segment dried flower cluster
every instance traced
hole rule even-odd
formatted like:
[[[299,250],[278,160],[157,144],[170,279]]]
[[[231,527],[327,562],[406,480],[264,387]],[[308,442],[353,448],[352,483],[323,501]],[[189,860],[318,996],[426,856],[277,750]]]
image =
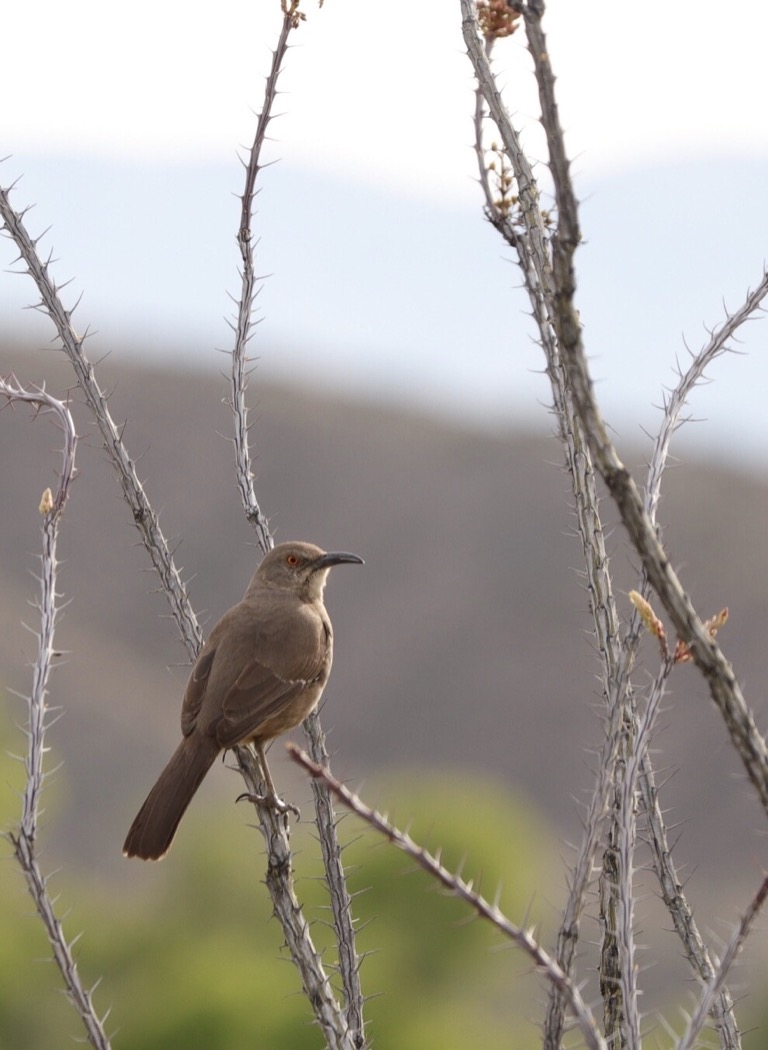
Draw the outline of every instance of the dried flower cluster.
[[[512,211],[520,202],[516,192],[516,185],[512,168],[505,151],[497,142],[493,142],[488,152],[491,159],[486,163],[487,170],[491,175],[495,184],[494,188],[496,192],[493,202],[494,207],[504,219],[509,218]]]
[[[628,596],[639,614],[647,631],[656,637],[659,641],[664,659],[670,659],[666,632],[663,624],[654,611],[651,605],[639,592],[632,590]],[[716,635],[718,630],[727,622],[729,615],[729,607],[724,607],[720,612],[704,622],[704,627],[713,639]],[[689,662],[693,659],[689,644],[678,638],[674,652],[671,656],[671,662],[675,664]]]
[[[300,0],[281,0],[281,9],[285,18],[289,20],[291,28],[295,29],[299,27],[300,22],[306,20],[306,15],[299,10]]]
[[[506,0],[478,0],[477,7],[477,16],[481,32],[487,41],[510,36],[517,29],[520,16],[519,12],[513,11]]]
[[[715,637],[719,628],[725,624],[728,619],[729,613],[728,607],[724,607],[719,613],[705,621],[703,626],[712,638]],[[673,663],[691,662],[693,658],[689,644],[678,639],[673,657]]]

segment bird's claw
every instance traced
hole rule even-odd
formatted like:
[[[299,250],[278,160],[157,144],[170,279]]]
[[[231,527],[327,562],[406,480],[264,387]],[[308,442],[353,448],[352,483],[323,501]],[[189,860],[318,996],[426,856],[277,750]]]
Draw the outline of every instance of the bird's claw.
[[[291,812],[296,816],[297,820],[301,819],[300,809],[295,804],[287,802],[275,794],[268,793],[263,795],[249,792],[243,792],[235,799],[236,803],[243,801],[248,801],[258,805],[264,805],[272,808],[278,813],[283,815]]]
[[[284,814],[293,813],[299,822],[301,818],[300,808],[292,803],[288,802],[276,795],[264,797],[265,803],[274,807],[279,813]]]

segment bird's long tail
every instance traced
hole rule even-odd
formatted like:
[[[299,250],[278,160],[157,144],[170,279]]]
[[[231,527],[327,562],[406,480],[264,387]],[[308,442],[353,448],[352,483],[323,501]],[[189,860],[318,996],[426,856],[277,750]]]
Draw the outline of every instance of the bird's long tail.
[[[214,738],[193,736],[184,738],[164,769],[135,818],[124,843],[123,852],[125,856],[146,859],[161,859],[169,849],[180,821],[204,777],[213,763],[220,749]]]

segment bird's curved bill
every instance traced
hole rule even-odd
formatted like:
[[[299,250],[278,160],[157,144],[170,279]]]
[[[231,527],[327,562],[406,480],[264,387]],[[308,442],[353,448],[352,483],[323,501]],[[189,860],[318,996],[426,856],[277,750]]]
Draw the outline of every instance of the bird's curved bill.
[[[344,552],[327,552],[318,558],[313,565],[315,569],[326,568],[345,563],[360,564],[364,564],[364,560],[355,554]]]

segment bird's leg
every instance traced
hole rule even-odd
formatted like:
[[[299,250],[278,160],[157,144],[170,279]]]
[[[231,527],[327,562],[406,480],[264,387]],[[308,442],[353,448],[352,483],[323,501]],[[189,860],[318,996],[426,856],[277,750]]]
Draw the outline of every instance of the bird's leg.
[[[245,793],[239,796],[237,801],[246,799],[255,803],[267,804],[280,813],[293,812],[300,820],[300,811],[297,806],[284,800],[278,795],[272,779],[266,758],[265,747],[261,742],[254,742],[253,746],[256,753],[266,788],[266,794],[260,795]]]
[[[299,820],[300,818],[300,811],[296,805],[287,802],[278,795],[272,779],[266,757],[266,752],[264,744],[260,742],[255,742],[254,745],[267,789],[267,792],[262,801],[274,807],[278,812],[282,813],[293,812]]]
[[[281,801],[278,796],[271,776],[266,757],[266,752],[263,744],[259,742],[254,744],[254,746],[267,790],[267,796],[277,802]]]

